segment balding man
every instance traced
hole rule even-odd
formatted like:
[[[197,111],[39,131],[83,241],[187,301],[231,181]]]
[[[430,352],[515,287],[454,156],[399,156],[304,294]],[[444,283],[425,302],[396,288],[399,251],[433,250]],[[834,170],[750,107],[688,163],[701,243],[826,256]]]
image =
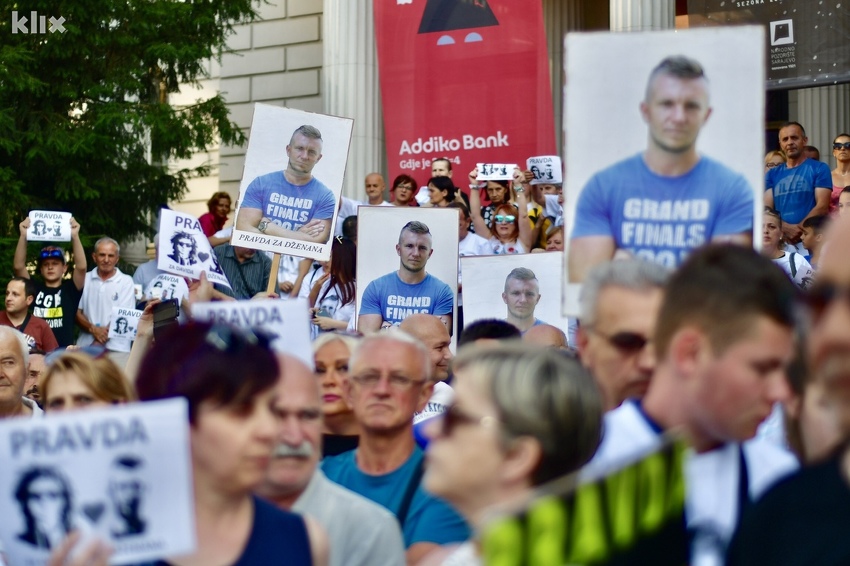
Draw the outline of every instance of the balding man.
[[[449,366],[453,356],[450,348],[451,338],[446,327],[437,316],[425,314],[414,314],[405,319],[398,327],[420,341],[429,352],[431,364],[431,377],[434,382],[434,390],[424,410],[415,415],[413,423],[417,424],[445,412],[454,397],[452,387],[445,382],[449,379]]]
[[[344,384],[344,394],[347,404],[351,406],[361,431],[358,449],[322,461],[322,469],[330,479],[382,505],[395,514],[402,527],[408,564],[413,564],[440,545],[464,541],[469,538],[469,530],[461,517],[446,503],[426,493],[420,485],[424,469],[423,452],[416,445],[412,431],[414,414],[424,409],[433,390],[433,383],[430,377],[430,354],[419,341],[397,328],[367,336],[351,354],[349,377]]]
[[[280,507],[315,519],[327,532],[330,543],[330,566],[357,565],[368,566],[377,565],[394,566],[404,563],[404,548],[399,527],[393,515],[384,508],[329,480],[317,466],[321,457],[322,421],[322,404],[319,386],[313,373],[303,362],[290,355],[278,354],[280,374],[276,387],[278,395],[274,408],[278,421],[277,445],[265,480],[258,490],[259,494]]]
[[[532,327],[525,332],[522,337],[522,341],[542,346],[565,350],[569,349],[566,334],[560,329],[554,326],[547,324],[541,324]]]
[[[24,385],[26,381],[28,368],[28,354],[29,350],[26,338],[22,333],[12,327],[0,326],[0,419],[9,417],[26,416],[39,417],[43,415],[42,411],[34,401],[24,397]]]
[[[365,204],[372,206],[391,206],[393,205],[384,199],[384,193],[386,186],[383,176],[379,173],[374,172],[367,175],[364,182],[365,186],[365,192],[367,196],[367,201]]]

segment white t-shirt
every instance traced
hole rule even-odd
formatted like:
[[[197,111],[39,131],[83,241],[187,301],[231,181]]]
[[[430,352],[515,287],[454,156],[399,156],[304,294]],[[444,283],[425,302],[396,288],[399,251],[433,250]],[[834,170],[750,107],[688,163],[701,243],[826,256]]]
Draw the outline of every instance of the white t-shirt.
[[[290,298],[289,293],[280,292],[280,283],[287,281],[294,284],[298,276],[298,271],[299,263],[303,258],[287,255],[281,255],[280,260],[277,279],[278,283],[278,293],[281,299],[285,300]]]
[[[710,530],[728,545],[738,521],[739,449],[742,449],[747,467],[749,497],[753,500],[758,499],[774,482],[798,469],[798,462],[792,454],[771,442],[755,439],[742,443],[728,443],[714,450],[700,454],[688,450],[685,463],[686,497],[685,507],[687,526],[697,530]],[[599,478],[661,445],[663,439],[639,410],[637,401],[630,400],[605,415],[603,440],[595,456],[581,472],[584,478]],[[691,564],[696,566],[723,565],[723,550],[713,546],[696,544],[692,549]]]
[[[337,285],[325,295],[325,291],[329,288],[329,279],[322,284],[316,301],[315,308],[327,310],[333,320],[343,321],[347,323],[353,318],[355,307],[355,299],[343,305],[340,298],[341,292]],[[317,338],[321,331],[317,325],[311,325],[311,340]]]
[[[811,284],[813,280],[814,272],[808,261],[799,253],[785,251],[781,257],[773,259],[773,262],[780,266],[796,284],[800,289],[807,289]],[[791,267],[792,256],[794,263],[794,268]]]
[[[435,385],[431,396],[423,411],[414,415],[414,425],[444,413],[448,407],[452,402],[454,398],[454,392],[451,386],[439,380]]]

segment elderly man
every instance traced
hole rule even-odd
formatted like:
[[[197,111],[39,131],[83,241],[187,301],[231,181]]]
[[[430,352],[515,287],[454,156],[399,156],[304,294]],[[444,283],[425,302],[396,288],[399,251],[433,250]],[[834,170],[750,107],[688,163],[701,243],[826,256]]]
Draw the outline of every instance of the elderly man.
[[[550,347],[555,349],[568,350],[569,348],[567,338],[564,331],[552,325],[544,324],[533,326],[522,335],[522,341],[544,347]]]
[[[376,172],[368,174],[365,178],[364,183],[367,200],[364,204],[371,206],[391,206],[393,205],[384,199],[384,192],[386,188],[385,180],[381,174]]]
[[[444,502],[427,494],[420,485],[423,473],[424,455],[416,445],[412,431],[414,414],[424,409],[433,391],[433,383],[430,378],[429,352],[418,341],[402,331],[394,329],[366,337],[351,356],[349,378],[344,384],[346,401],[352,408],[361,430],[359,446],[356,450],[325,459],[321,465],[328,478],[384,506],[394,513],[402,527],[408,564],[413,564],[440,545],[467,540],[470,531],[461,517]]]
[[[0,419],[9,417],[26,416],[39,417],[44,414],[35,402],[23,396],[28,369],[28,348],[26,340],[22,333],[12,328],[5,326],[0,326]]]
[[[228,244],[223,244],[216,247],[213,251],[223,271],[231,285],[231,289],[223,285],[216,284],[215,289],[227,296],[240,300],[250,299],[258,295],[266,295],[271,267],[271,259],[265,254],[259,253],[254,249]]]
[[[657,316],[663,297],[663,287],[669,275],[669,269],[640,259],[625,259],[606,262],[592,269],[583,285],[580,297],[580,323],[576,338],[581,362],[592,372],[600,387],[608,410],[614,409],[628,398],[641,397],[646,391],[655,366],[651,343]]]
[[[321,457],[322,421],[322,402],[318,383],[310,369],[297,358],[279,353],[280,376],[277,385],[278,394],[274,407],[278,420],[278,444],[265,480],[258,490],[259,494],[284,509],[315,518],[327,532],[330,540],[330,566],[356,565],[369,566],[396,566],[404,563],[404,548],[400,530],[394,516],[384,508],[329,480],[317,466]]]
[[[425,314],[416,314],[408,317],[398,327],[420,341],[430,353],[431,369],[431,377],[434,382],[434,391],[425,409],[414,416],[414,423],[416,424],[445,412],[454,397],[452,387],[445,382],[449,379],[450,370],[449,366],[453,356],[450,348],[451,338],[446,327],[437,316]]]

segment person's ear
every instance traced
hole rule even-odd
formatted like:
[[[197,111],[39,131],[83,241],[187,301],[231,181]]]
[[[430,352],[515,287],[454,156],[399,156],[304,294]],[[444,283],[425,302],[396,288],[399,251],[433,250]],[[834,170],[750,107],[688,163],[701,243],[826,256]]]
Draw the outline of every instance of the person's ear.
[[[675,333],[671,339],[668,349],[668,358],[676,374],[688,378],[698,373],[705,359],[711,356],[711,350],[708,338],[700,329],[694,326],[686,326]]]
[[[395,248],[398,256],[400,257],[401,253],[401,248],[399,244],[396,244]]]
[[[542,448],[539,441],[535,438],[530,436],[523,436],[510,441],[509,445],[505,452],[505,458],[501,468],[502,481],[508,484],[526,483],[531,485],[534,472],[539,465],[542,458]]]

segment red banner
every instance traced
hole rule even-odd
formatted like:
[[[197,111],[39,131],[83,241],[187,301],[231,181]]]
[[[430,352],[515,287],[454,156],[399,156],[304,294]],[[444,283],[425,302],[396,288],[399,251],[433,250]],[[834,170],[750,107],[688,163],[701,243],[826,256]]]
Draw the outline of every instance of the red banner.
[[[421,186],[431,175],[431,159],[447,156],[453,163],[456,178],[463,179],[477,162],[524,164],[527,157],[554,154],[556,149],[548,61],[540,0],[374,0],[374,11],[390,181],[400,173],[411,174]],[[467,188],[464,181],[456,180],[454,184]]]

